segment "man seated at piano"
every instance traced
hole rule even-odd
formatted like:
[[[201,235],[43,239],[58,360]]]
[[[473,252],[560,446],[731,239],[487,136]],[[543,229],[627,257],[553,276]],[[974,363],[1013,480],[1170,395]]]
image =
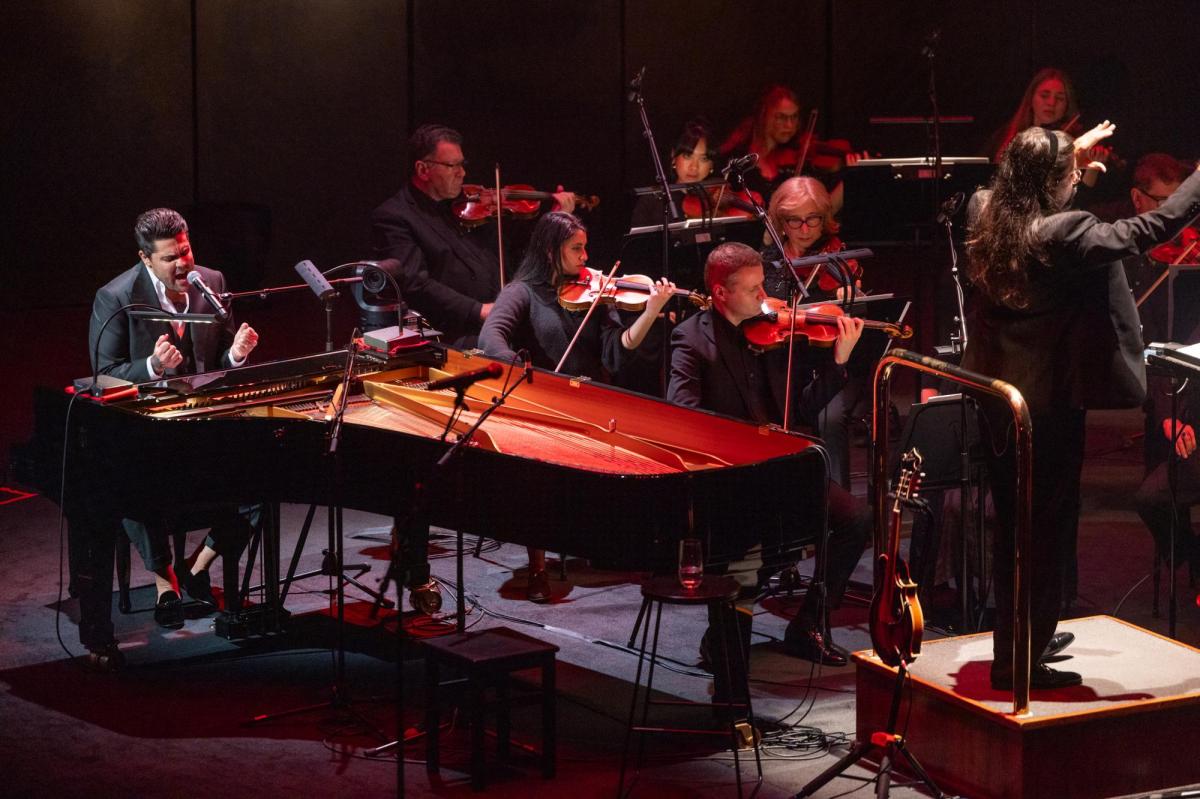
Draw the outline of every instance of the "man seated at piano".
[[[750,347],[740,326],[761,314],[765,297],[763,264],[757,251],[740,243],[724,243],[713,250],[705,265],[705,284],[712,298],[712,307],[684,321],[673,330],[669,400],[683,406],[700,408],[763,424],[778,424],[783,421],[787,373],[787,347],[761,352]],[[829,665],[846,665],[846,655],[835,647],[829,633],[826,604],[836,608],[870,535],[872,524],[869,508],[832,480],[828,486],[830,536],[825,553],[825,597],[818,590],[809,590],[796,617],[786,626],[785,650],[794,656]],[[831,357],[818,365],[799,366],[792,375],[792,427],[802,421],[811,427],[821,409],[841,390],[846,381],[846,364],[863,328],[863,321],[846,316],[838,318],[838,333]],[[754,589],[761,560],[757,555],[748,555],[746,560],[729,568],[746,589]],[[748,648],[751,615],[738,612],[743,648]],[[710,618],[710,632],[718,620]],[[720,677],[724,669],[716,668],[713,672]],[[719,682],[716,694],[724,693]]]
[[[644,343],[660,312],[676,291],[674,285],[663,279],[647,287],[644,308],[631,324],[625,325],[613,304],[601,304],[583,324],[587,310],[573,310],[560,303],[559,288],[587,273],[587,232],[581,221],[567,212],[550,212],[538,220],[516,276],[500,294],[480,333],[479,344],[487,355],[511,362],[519,358],[518,352],[526,353],[533,366],[606,382],[626,364],[630,354]],[[538,603],[551,599],[551,592],[543,550],[529,548],[528,598]],[[557,365],[570,350],[560,370]]]
[[[141,321],[128,317],[124,306],[139,305],[160,308],[168,314],[209,313],[215,311],[200,288],[189,281],[189,273],[197,272],[208,289],[218,295],[225,287],[222,272],[196,265],[185,219],[173,209],[159,208],[142,213],[134,223],[139,262],[107,283],[96,293],[89,328],[89,352],[94,354],[95,372],[139,383],[243,365],[258,342],[258,334],[246,322],[235,328],[231,314],[223,323],[195,324]],[[184,616],[179,585],[195,600],[212,608],[216,605],[207,571],[218,554],[237,557],[259,515],[256,507],[241,513],[230,505],[211,509],[203,517],[216,521],[190,572],[175,576],[167,539],[170,531],[162,522],[125,519],[119,521],[139,552],[147,569],[154,574],[157,593],[155,620],[163,627],[175,629],[183,626]],[[100,570],[84,583],[107,595],[107,605],[96,611],[107,618],[111,616],[112,537],[105,552],[96,552]],[[200,476],[188,473],[186,453],[180,453],[179,463],[161,465],[178,471],[182,498],[188,484]],[[100,640],[82,640],[92,651],[112,643],[103,639],[104,619],[87,619],[101,628]],[[186,510],[186,500],[181,498],[181,511]],[[106,563],[108,580],[103,580]],[[111,638],[111,618],[107,627]]]
[[[461,197],[467,162],[463,154],[461,133],[442,125],[430,124],[420,126],[408,140],[407,152],[412,164],[409,182],[372,213],[372,238],[375,257],[399,261],[398,283],[406,303],[429,320],[433,327],[443,332],[446,344],[463,349],[475,346],[479,330],[491,310],[501,284],[499,259],[494,249],[495,231],[465,227],[453,212],[452,203]],[[559,191],[552,195],[555,208],[570,212],[575,208],[574,193]]]

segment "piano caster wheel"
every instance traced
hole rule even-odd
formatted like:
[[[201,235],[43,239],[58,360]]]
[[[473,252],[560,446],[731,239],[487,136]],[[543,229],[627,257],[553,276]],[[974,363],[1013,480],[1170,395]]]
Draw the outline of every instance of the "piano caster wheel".
[[[411,607],[418,612],[431,616],[442,608],[443,600],[439,584],[432,580],[423,585],[411,589],[409,598]]]

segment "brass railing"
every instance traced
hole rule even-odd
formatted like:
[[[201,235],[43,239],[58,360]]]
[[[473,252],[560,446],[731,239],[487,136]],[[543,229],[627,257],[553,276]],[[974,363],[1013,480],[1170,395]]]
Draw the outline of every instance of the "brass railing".
[[[875,500],[875,546],[878,553],[888,521],[888,462],[890,383],[894,368],[903,367],[942,378],[1000,398],[1009,405],[1015,422],[1017,503],[1014,558],[1013,693],[1013,714],[1020,715],[1028,714],[1031,665],[1030,638],[1030,553],[1032,480],[1032,447],[1030,414],[1022,394],[1011,384],[984,376],[939,360],[902,349],[893,349],[879,362],[874,375],[873,465]]]

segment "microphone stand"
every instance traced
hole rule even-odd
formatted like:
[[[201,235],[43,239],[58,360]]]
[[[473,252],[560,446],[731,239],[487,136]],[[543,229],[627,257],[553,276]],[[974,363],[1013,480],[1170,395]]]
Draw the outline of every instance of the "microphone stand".
[[[359,332],[356,328],[352,334],[342,378],[335,392],[326,435],[325,457],[328,465],[331,487],[328,510],[328,544],[321,571],[336,580],[335,600],[337,633],[334,654],[334,676],[329,699],[323,702],[255,716],[246,725],[251,725],[322,709],[338,710],[350,715],[382,741],[388,737],[352,707],[346,682],[345,655],[345,584],[348,579],[344,574],[343,509],[340,503],[342,474],[339,449],[345,410],[353,380],[354,362],[358,350],[356,341]]]
[[[663,220],[661,240],[662,264],[662,275],[670,281],[670,223],[681,218],[681,214],[676,206],[648,117],[641,87],[645,73],[645,66],[629,85],[628,99],[637,104],[644,137],[648,145],[655,172],[656,185],[661,193],[663,213]],[[666,339],[666,317],[664,316],[662,325],[663,331],[662,354],[660,372],[660,386],[665,396],[668,370],[669,349]]]

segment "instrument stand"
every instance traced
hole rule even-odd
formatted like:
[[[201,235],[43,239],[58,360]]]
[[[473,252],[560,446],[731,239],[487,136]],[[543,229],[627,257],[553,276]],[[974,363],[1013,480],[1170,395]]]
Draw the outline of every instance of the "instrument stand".
[[[795,799],[811,796],[819,789],[852,766],[856,765],[877,751],[882,754],[877,780],[876,797],[882,799],[890,795],[890,776],[898,754],[935,799],[945,799],[946,795],[940,790],[905,744],[904,736],[897,733],[896,728],[904,684],[908,677],[907,664],[902,661],[898,668],[887,725],[884,730],[873,732],[867,741],[857,741],[847,755],[807,784],[795,795]]]
[[[331,503],[329,507],[329,547],[326,558],[332,553],[331,576],[338,576],[335,594],[337,636],[335,650],[333,683],[330,690],[330,697],[327,701],[256,716],[247,722],[248,726],[318,710],[334,710],[351,716],[381,741],[388,737],[364,716],[352,707],[346,682],[345,659],[345,580],[341,579],[344,566],[343,525],[343,509],[339,503],[341,475],[339,448],[343,420],[353,373],[354,359],[357,352],[355,341],[359,333],[355,329],[347,353],[347,359],[339,389],[335,394],[335,406],[329,423],[326,452],[332,478]]]

